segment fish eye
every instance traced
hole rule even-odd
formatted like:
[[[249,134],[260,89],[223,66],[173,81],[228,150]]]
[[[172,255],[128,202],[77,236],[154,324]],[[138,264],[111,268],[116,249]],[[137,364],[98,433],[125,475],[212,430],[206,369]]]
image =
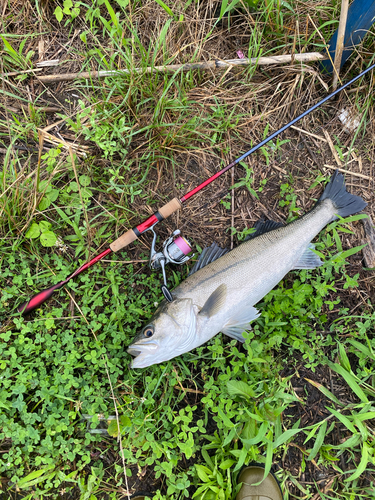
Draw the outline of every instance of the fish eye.
[[[145,328],[144,332],[144,336],[148,338],[149,338],[153,335],[154,331],[153,327],[148,326],[148,327]]]

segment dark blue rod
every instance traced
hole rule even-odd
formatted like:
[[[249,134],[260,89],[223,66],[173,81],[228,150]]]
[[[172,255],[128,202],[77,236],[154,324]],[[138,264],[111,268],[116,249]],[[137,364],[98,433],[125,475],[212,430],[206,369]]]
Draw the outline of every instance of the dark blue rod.
[[[375,63],[361,73],[345,84],[340,87],[297,117],[269,136],[234,161],[231,165],[232,166],[239,163],[241,161],[276,137],[283,132],[303,118],[309,114],[342,91],[375,68]]]
[[[326,102],[369,72],[375,68],[375,64],[373,64],[357,76],[327,96],[297,117],[269,136],[261,142],[236,159],[192,190],[180,198],[180,202],[183,203],[207,186],[234,166],[246,158],[293,125]]]

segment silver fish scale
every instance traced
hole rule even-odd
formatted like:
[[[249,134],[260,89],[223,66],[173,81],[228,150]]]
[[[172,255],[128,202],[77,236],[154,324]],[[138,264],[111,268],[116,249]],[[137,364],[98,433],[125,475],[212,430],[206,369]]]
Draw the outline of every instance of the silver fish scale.
[[[198,307],[202,307],[208,298],[223,282],[227,288],[227,300],[220,316],[227,317],[233,311],[245,306],[255,305],[262,298],[293,268],[308,246],[311,241],[333,218],[335,211],[331,201],[328,198],[314,207],[310,212],[290,224],[276,229],[243,243],[233,250],[189,277],[172,292],[176,298],[191,298]]]

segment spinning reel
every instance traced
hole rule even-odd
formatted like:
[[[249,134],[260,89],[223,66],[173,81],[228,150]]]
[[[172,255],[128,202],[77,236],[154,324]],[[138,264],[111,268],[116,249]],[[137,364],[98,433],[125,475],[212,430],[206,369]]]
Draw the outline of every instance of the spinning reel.
[[[153,234],[149,264],[150,268],[154,270],[157,269],[162,269],[164,284],[160,287],[165,298],[168,302],[172,302],[173,298],[171,293],[167,286],[167,281],[166,277],[165,266],[170,263],[180,265],[186,262],[195,255],[187,255],[192,252],[192,249],[189,242],[185,238],[180,235],[182,233],[178,229],[173,232],[170,237],[165,240],[161,251],[157,252],[155,247],[157,235],[154,230],[155,223],[149,230],[151,230]]]

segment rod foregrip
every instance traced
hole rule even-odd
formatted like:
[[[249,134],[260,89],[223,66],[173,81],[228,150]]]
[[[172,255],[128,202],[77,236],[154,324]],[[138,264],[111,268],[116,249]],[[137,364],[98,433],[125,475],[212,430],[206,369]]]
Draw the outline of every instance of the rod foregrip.
[[[137,239],[137,237],[133,229],[130,229],[125,233],[113,242],[110,245],[111,251],[116,252],[127,246],[131,243]]]
[[[158,210],[159,214],[165,219],[171,215],[173,213],[180,209],[182,205],[179,199],[178,198],[174,198]]]
[[[168,217],[173,213],[180,209],[182,205],[181,201],[177,198],[174,198],[162,207],[154,214],[145,221],[139,225],[134,228],[129,230],[124,234],[110,244],[110,249],[114,252],[116,252],[127,246],[138,238],[143,233],[148,229],[158,222],[159,222]]]

